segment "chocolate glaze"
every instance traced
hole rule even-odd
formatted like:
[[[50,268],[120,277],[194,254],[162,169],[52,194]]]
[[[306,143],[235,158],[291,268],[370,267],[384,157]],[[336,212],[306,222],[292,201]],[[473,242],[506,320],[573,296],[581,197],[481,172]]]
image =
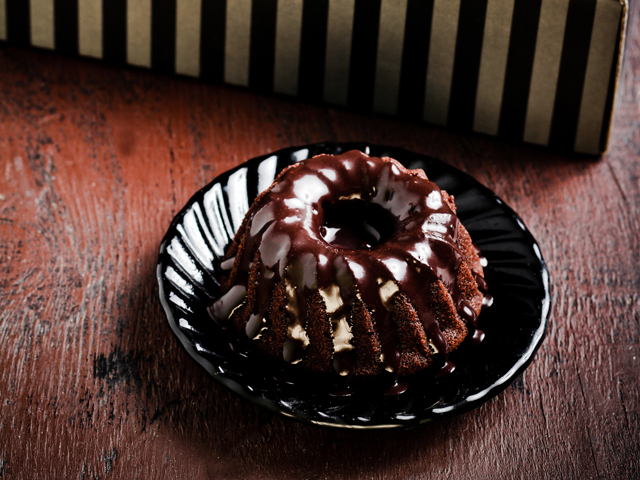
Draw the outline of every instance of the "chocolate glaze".
[[[408,382],[396,382],[388,388],[383,392],[384,395],[391,396],[398,395],[405,392],[408,388],[409,386]]]
[[[456,279],[463,258],[457,246],[458,220],[436,184],[429,181],[421,170],[410,171],[394,160],[373,158],[358,151],[350,151],[338,157],[324,155],[292,165],[282,172],[269,190],[258,198],[245,219],[246,231],[233,286],[222,298],[223,306],[214,304],[210,311],[219,324],[227,322],[230,312],[243,302],[255,256],[259,252],[259,283],[251,320],[246,329],[247,337],[254,339],[259,337],[264,313],[269,311],[275,286],[284,283],[290,296],[288,309],[291,320],[282,356],[290,363],[298,363],[304,354],[308,298],[314,292],[337,293],[335,304],[327,305],[335,339],[339,335],[352,305],[358,298],[367,305],[377,329],[382,349],[382,360],[386,370],[397,372],[401,358],[394,324],[389,313],[389,298],[383,298],[382,289],[386,285],[406,295],[414,306],[429,341],[445,359],[446,370],[453,369],[448,357],[448,346],[431,307],[431,284],[439,278],[451,295],[459,313],[479,340],[485,335],[477,329],[477,314],[465,301]],[[347,334],[334,353],[334,367],[339,374],[349,376],[353,367],[352,348]],[[474,274],[482,292],[487,293],[486,283],[480,275]],[[234,307],[228,304],[233,300],[238,302]]]

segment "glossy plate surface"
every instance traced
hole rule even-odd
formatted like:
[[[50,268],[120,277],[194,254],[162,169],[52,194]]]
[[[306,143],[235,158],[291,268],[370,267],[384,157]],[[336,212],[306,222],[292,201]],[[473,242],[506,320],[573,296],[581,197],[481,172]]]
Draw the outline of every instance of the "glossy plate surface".
[[[358,143],[346,144],[325,143],[301,147],[293,147],[253,159],[221,175],[194,195],[173,221],[161,245],[157,273],[161,300],[171,328],[189,355],[220,383],[243,398],[276,413],[314,424],[350,428],[384,428],[407,427],[451,417],[479,406],[506,388],[531,362],[544,337],[550,309],[549,276],[538,245],[518,215],[492,192],[468,175],[440,161],[397,148]],[[288,165],[322,153],[338,154],[355,148],[376,157],[388,156],[397,159],[407,167],[423,169],[429,178],[455,197],[458,216],[488,261],[485,276],[495,300],[492,307],[483,311],[479,319],[479,326],[487,335],[479,346],[464,345],[450,356],[456,367],[454,372],[441,378],[428,378],[419,382],[413,381],[406,392],[396,396],[360,394],[339,397],[274,379],[273,375],[230,347],[230,332],[221,330],[210,318],[205,309],[219,294],[218,276],[220,260],[254,198],[271,184],[276,174]]]

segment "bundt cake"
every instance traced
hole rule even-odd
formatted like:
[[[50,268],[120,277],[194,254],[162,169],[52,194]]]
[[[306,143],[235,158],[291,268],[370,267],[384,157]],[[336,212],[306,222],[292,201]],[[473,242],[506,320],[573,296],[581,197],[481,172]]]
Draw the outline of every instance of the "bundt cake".
[[[396,379],[422,371],[434,363],[445,365],[449,354],[468,336],[481,341],[483,334],[476,326],[487,290],[481,259],[467,231],[458,220],[453,198],[428,179],[422,170],[409,170],[392,158],[375,158],[354,150],[338,156],[322,155],[297,163],[284,169],[269,188],[259,195],[249,209],[222,263],[222,295],[210,308],[211,314],[220,325],[234,328],[264,355],[293,364],[302,371],[344,376],[354,380],[376,378],[392,372]]]

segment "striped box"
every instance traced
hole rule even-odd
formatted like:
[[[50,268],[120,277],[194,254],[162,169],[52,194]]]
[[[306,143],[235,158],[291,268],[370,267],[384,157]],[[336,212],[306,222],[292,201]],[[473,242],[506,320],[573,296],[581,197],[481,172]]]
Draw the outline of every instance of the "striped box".
[[[372,111],[567,150],[596,154],[606,150],[622,49],[628,0],[0,0],[0,38],[10,43],[55,49],[64,53],[82,55],[252,88],[258,91],[292,95],[308,101],[322,101],[366,112]]]

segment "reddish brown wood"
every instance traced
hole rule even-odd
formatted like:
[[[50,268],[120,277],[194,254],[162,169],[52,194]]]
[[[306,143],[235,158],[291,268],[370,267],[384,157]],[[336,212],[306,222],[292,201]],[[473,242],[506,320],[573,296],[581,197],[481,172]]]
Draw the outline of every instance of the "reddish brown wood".
[[[615,478],[640,478],[640,267],[640,34],[630,40],[609,153],[598,161],[567,156],[541,149],[290,101],[242,91],[15,48],[0,48],[0,403],[0,479],[268,478],[272,479]],[[551,271],[554,302],[550,332],[533,364],[513,386],[481,408],[448,421],[409,431],[368,433],[322,429],[276,417],[236,398],[212,381],[185,355],[170,332],[158,299],[155,270],[159,243],[173,216],[195,191],[222,172],[249,158],[288,146],[325,140],[363,140],[400,146],[444,159],[478,178],[516,208],[539,241]]]

